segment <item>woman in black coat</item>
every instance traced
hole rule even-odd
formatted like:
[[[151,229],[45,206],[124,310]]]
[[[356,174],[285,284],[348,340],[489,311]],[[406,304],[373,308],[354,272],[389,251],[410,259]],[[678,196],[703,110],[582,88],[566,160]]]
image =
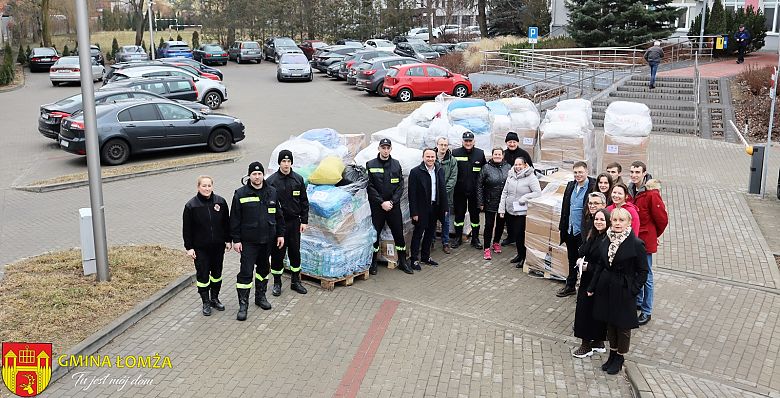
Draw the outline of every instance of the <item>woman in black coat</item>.
[[[484,249],[484,260],[491,260],[491,241],[492,243],[492,248],[495,253],[501,253],[501,247],[500,242],[504,226],[504,219],[498,216],[498,211],[504,186],[506,182],[511,166],[503,161],[503,149],[499,148],[493,148],[492,153],[491,160],[482,168],[477,186],[477,198],[479,209],[485,212]]]
[[[623,208],[618,208],[611,212],[611,227],[607,234],[608,239],[601,244],[600,253],[602,266],[598,267],[586,293],[594,299],[594,318],[607,323],[607,337],[610,343],[610,353],[608,361],[601,366],[609,374],[617,374],[621,369],[624,362],[624,356],[629,350],[631,330],[639,327],[636,309],[636,297],[648,276],[647,255],[643,241],[631,232],[631,214]]]
[[[589,216],[591,220],[591,226],[587,233],[585,242],[580,246],[578,264],[582,270],[579,289],[577,295],[574,325],[574,335],[582,340],[581,346],[571,354],[575,357],[580,358],[590,357],[594,353],[605,353],[606,325],[601,321],[593,318],[593,308],[594,298],[587,295],[587,288],[591,282],[595,273],[595,269],[599,269],[601,259],[600,248],[607,239],[606,233],[610,225],[610,213],[605,209],[604,196],[595,192],[588,195],[588,208],[593,210]]]
[[[197,180],[197,187],[198,193],[186,203],[183,213],[183,239],[187,255],[193,259],[196,270],[196,283],[199,294],[202,300],[202,312],[204,316],[210,316],[212,307],[223,312],[225,308],[218,297],[221,286],[224,253],[232,249],[232,240],[230,236],[229,215],[228,205],[225,199],[213,193],[213,179],[208,176],[199,176]]]

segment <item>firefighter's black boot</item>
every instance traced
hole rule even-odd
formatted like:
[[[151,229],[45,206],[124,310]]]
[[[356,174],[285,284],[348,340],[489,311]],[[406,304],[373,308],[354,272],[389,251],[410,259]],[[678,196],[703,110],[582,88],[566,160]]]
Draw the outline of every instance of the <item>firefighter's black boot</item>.
[[[205,316],[210,316],[211,314],[211,308],[209,296],[209,291],[207,290],[202,290],[204,291],[199,291],[199,294],[202,300],[202,314]]]
[[[221,282],[215,282],[217,283],[212,282],[210,292],[210,306],[215,309],[219,311],[225,311],[225,306],[220,302],[219,298],[220,286]]]
[[[294,272],[292,273],[291,284],[291,290],[295,291],[300,294],[307,294],[307,290],[303,285],[300,278],[300,272]]]
[[[275,275],[277,274],[273,275],[274,281],[272,289],[272,295],[277,297],[281,295],[282,289],[282,279],[281,275]]]
[[[463,244],[462,236],[463,234],[463,228],[462,226],[460,227],[455,227],[455,239],[450,241],[450,246],[453,250]]]
[[[271,304],[267,301],[265,293],[266,293],[267,289],[268,280],[266,279],[261,282],[256,283],[255,298],[255,304],[264,310],[269,310],[272,308]]]
[[[377,263],[378,251],[374,251],[373,254],[371,263],[369,269],[369,274],[372,275],[376,275],[377,273]]]
[[[480,228],[481,227],[477,226],[476,227],[472,227],[471,236],[471,246],[479,250],[483,250],[483,246],[479,238],[479,232]]]
[[[248,305],[249,295],[249,289],[243,289],[237,288],[237,291],[239,307],[237,315],[237,320],[241,321],[245,321],[247,318]]]
[[[406,256],[406,250],[399,250],[397,251],[398,257],[398,268],[402,271],[408,274],[413,274],[414,272],[409,265]]]

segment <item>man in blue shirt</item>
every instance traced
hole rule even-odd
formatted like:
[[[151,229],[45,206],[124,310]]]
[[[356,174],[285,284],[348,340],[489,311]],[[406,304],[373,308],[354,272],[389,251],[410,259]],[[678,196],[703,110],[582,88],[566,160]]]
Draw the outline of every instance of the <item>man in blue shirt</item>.
[[[588,194],[596,189],[597,184],[594,178],[587,176],[587,163],[579,161],[573,164],[574,181],[570,181],[567,185],[564,195],[559,226],[561,243],[565,243],[567,248],[569,271],[565,286],[556,293],[557,297],[565,297],[576,293],[575,287],[577,279],[577,273],[575,267],[579,249],[582,243],[582,235],[588,232],[582,230],[583,220],[585,212]]]

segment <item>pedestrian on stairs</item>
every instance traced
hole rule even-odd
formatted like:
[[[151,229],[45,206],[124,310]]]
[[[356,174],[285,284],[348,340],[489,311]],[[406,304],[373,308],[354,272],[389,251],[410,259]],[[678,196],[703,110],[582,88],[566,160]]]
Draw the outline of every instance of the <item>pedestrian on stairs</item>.
[[[645,51],[644,58],[647,62],[650,68],[650,77],[649,88],[654,90],[655,84],[656,74],[659,66],[662,61],[664,54],[663,50],[660,46],[660,41],[655,41],[653,46]]]
[[[202,300],[202,315],[211,316],[211,307],[223,312],[225,308],[218,298],[221,286],[224,253],[232,249],[232,244],[230,236],[229,209],[225,199],[213,193],[213,180],[211,176],[200,175],[197,180],[197,194],[185,204],[183,215],[183,239],[187,255],[193,259],[196,271],[196,284],[198,292]]]

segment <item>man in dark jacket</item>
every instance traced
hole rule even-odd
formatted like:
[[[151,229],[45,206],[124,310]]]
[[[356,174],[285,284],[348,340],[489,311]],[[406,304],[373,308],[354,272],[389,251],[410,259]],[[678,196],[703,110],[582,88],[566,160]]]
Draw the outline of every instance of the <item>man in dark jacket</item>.
[[[740,64],[744,62],[744,56],[748,45],[750,44],[751,38],[749,31],[747,31],[744,25],[740,25],[738,31],[734,35],[734,37],[738,47],[738,58],[736,63]]]
[[[663,50],[660,46],[660,41],[655,41],[653,46],[645,51],[644,58],[647,61],[650,68],[650,79],[649,88],[654,90],[655,86],[654,85],[658,68],[664,56]]]
[[[447,137],[439,137],[437,140],[437,162],[445,172],[445,185],[447,198],[447,202],[449,207],[440,220],[442,224],[442,249],[445,254],[450,254],[451,250],[449,241],[450,225],[450,217],[453,204],[454,192],[457,180],[458,168],[458,163],[453,156],[449,148],[449,143]]]
[[[471,235],[471,246],[479,250],[483,248],[479,238],[480,221],[479,216],[480,212],[477,197],[477,185],[481,170],[486,162],[484,151],[474,146],[474,134],[468,130],[462,134],[463,147],[452,150],[452,154],[458,162],[458,168],[457,181],[454,194],[454,210],[455,214],[454,223],[456,239],[450,246],[454,248],[462,245],[462,237],[465,220],[465,215],[467,207],[472,228]]]
[[[409,203],[410,213],[414,227],[411,246],[411,259],[413,270],[421,270],[419,258],[423,263],[433,266],[439,265],[430,256],[431,248],[436,229],[436,223],[448,210],[448,206],[444,170],[436,163],[436,153],[434,149],[428,148],[423,151],[423,161],[419,166],[412,169],[409,176]],[[422,239],[422,249],[420,254],[420,245]]]
[[[504,162],[508,164],[511,168],[514,164],[515,159],[518,157],[522,157],[527,165],[533,169],[533,162],[529,153],[519,146],[519,136],[514,132],[511,131],[507,133],[505,140],[507,147],[504,151]],[[513,223],[507,223],[507,238],[501,241],[501,246],[506,246],[515,243],[514,236]]]
[[[290,269],[292,273],[291,282],[291,289],[301,294],[306,294],[307,291],[300,281],[301,262],[300,247],[301,235],[306,229],[308,222],[309,203],[303,178],[292,169],[293,155],[291,151],[286,149],[280,151],[278,158],[279,170],[268,178],[266,183],[276,189],[284,218],[285,227],[284,246],[280,248],[273,247],[271,255],[271,272],[274,278],[274,284],[272,290],[273,296],[280,296],[282,289],[282,276],[284,269],[284,258],[286,253],[289,257]]]
[[[386,222],[391,231],[398,256],[398,268],[409,275],[414,273],[407,263],[405,240],[403,233],[403,221],[400,202],[403,194],[403,176],[400,163],[391,157],[392,144],[389,139],[383,138],[379,143],[377,158],[369,160],[366,164],[369,179],[367,189],[368,198],[371,211],[372,222],[377,234],[377,239],[373,246],[373,256],[369,271],[374,276],[377,272],[377,258],[379,250],[380,234]]]
[[[576,263],[579,249],[582,243],[582,233],[588,232],[581,230],[587,204],[588,194],[598,188],[595,179],[587,175],[587,166],[585,162],[578,161],[573,164],[574,181],[568,182],[563,199],[559,227],[561,244],[566,243],[569,267],[569,271],[565,286],[556,293],[557,297],[565,297],[576,293],[575,287],[577,279]]]
[[[275,244],[278,249],[284,245],[285,226],[283,215],[279,203],[276,189],[264,182],[264,168],[260,162],[254,162],[249,165],[247,183],[235,191],[231,207],[230,226],[234,250],[241,255],[239,271],[236,286],[238,295],[239,307],[237,318],[240,322],[246,320],[248,308],[249,293],[255,278],[258,282],[255,291],[255,304],[266,310],[271,310],[271,305],[265,297],[270,269],[269,259],[271,246]],[[255,266],[254,279],[252,270]]]

